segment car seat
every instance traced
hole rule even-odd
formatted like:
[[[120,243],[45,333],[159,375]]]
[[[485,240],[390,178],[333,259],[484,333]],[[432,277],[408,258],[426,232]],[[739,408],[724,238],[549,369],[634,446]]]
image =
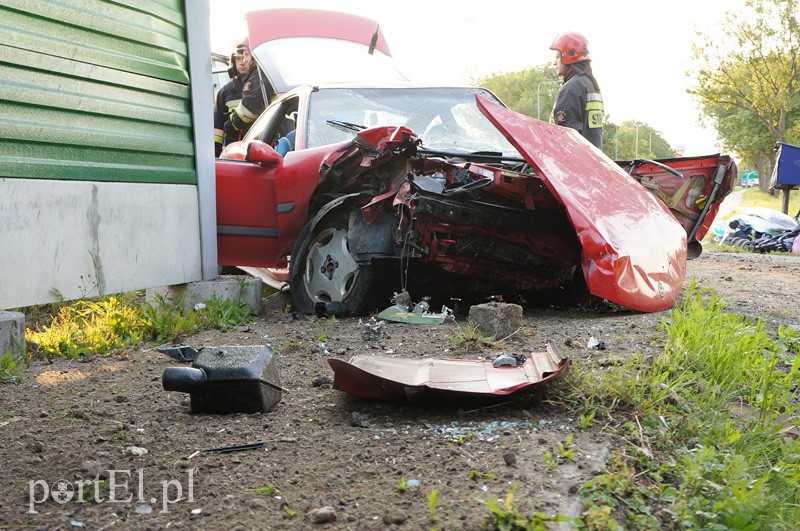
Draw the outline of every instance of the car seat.
[[[280,138],[274,150],[282,156],[284,156],[290,151],[294,150],[295,144],[295,131],[293,130],[286,134],[286,136]]]

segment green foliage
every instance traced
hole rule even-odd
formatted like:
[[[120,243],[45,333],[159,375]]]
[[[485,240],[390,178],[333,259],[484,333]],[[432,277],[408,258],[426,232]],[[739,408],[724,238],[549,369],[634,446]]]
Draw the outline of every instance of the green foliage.
[[[558,91],[562,83],[552,64],[542,64],[525,70],[516,72],[494,73],[484,77],[471,80],[474,84],[487,88],[500,98],[508,107],[520,113],[546,121],[551,121],[553,109]],[[628,121],[618,124],[610,122],[606,116],[603,131],[603,151],[613,160],[630,160],[634,158],[669,158],[674,156],[673,149],[660,133],[645,123],[636,121]]]
[[[215,295],[205,303],[205,307],[199,310],[199,318],[204,328],[209,327],[216,327],[222,330],[226,330],[246,322],[249,317],[249,311],[246,304],[241,300],[236,300],[219,297]]]
[[[26,329],[26,340],[37,344],[46,355],[74,358],[87,353],[108,354],[115,350],[138,344],[148,337],[149,324],[140,307],[129,304],[126,300],[113,296],[99,300],[82,300],[68,306],[61,306],[49,325],[38,332]]]
[[[559,459],[564,462],[575,463],[575,448],[573,442],[573,435],[569,434],[565,442],[563,443],[559,443]]]
[[[475,470],[471,470],[469,475],[469,479],[473,481],[485,480],[489,480],[494,479],[497,475],[490,473],[486,473]]]
[[[436,519],[437,515],[438,497],[438,489],[433,487],[428,497],[428,518],[429,522],[433,523]]]
[[[549,64],[543,64],[518,72],[494,73],[482,78],[472,80],[474,84],[488,89],[501,99],[509,108],[526,115],[548,121],[551,117],[557,93],[562,83],[553,66]]]
[[[401,477],[399,481],[395,486],[398,491],[402,493],[403,493],[410,489],[404,477]]]
[[[26,329],[26,340],[39,348],[44,356],[59,356],[74,358],[90,353],[104,355],[148,341],[163,342],[173,340],[182,335],[193,333],[205,328],[218,328],[225,330],[245,322],[249,317],[248,309],[242,301],[214,297],[196,310],[184,309],[183,301],[171,302],[163,297],[157,297],[154,301],[139,305],[131,295],[107,297],[95,300],[81,300],[68,305],[52,306],[56,311],[49,324],[40,326],[40,330]]]
[[[11,348],[9,348],[0,358],[0,383],[18,383],[22,378],[22,372],[26,365],[25,361],[19,358],[15,357]]]
[[[528,515],[521,515],[514,502],[514,493],[517,485],[513,483],[502,505],[498,499],[490,497],[484,500],[490,512],[489,516],[485,518],[481,524],[481,529],[492,531],[545,531],[551,528],[549,524],[563,522],[577,524],[572,519],[564,515],[559,514],[551,516],[538,512]]]
[[[248,489],[249,492],[251,492],[276,496],[282,496],[280,490],[275,487],[270,485],[266,485],[266,486],[255,488]]]
[[[636,357],[628,364],[612,367],[605,371],[576,371],[565,399],[579,408],[630,419],[621,426],[621,434],[629,443],[613,453],[606,466],[606,472],[593,478],[582,490],[585,505],[584,524],[588,529],[608,529],[621,526],[629,529],[692,528],[725,529],[792,529],[800,517],[800,442],[782,434],[785,429],[793,425],[800,412],[794,388],[800,369],[797,331],[787,328],[779,329],[775,340],[763,323],[725,312],[725,305],[715,294],[699,290],[692,283],[684,303],[665,317],[662,327],[668,338],[663,353],[649,362]]]
[[[690,75],[696,82],[689,92],[698,97],[704,113],[716,126],[726,146],[744,155],[747,162],[757,164],[762,175],[769,173],[758,160],[766,155],[774,141],[798,142],[800,135],[800,83],[800,31],[798,15],[798,0],[746,0],[744,9],[738,12],[727,12],[720,26],[723,34],[699,35],[694,45],[696,63]]]
[[[145,303],[142,307],[143,313],[150,323],[151,329],[151,339],[159,343],[170,342],[183,335],[194,333],[201,327],[198,321],[198,313],[193,311],[185,310],[182,299],[176,302],[172,302],[161,295],[157,295],[152,302]]]
[[[673,149],[667,141],[662,137],[660,132],[643,122],[630,120],[619,124],[608,122],[604,123],[603,138],[603,151],[611,158],[615,160],[631,160],[635,158],[655,159],[664,158],[670,158],[675,156]]]
[[[470,322],[464,327],[457,325],[457,332],[448,339],[457,347],[464,347],[468,350],[479,350],[484,347],[492,347],[494,344],[494,339],[483,335],[473,323]]]

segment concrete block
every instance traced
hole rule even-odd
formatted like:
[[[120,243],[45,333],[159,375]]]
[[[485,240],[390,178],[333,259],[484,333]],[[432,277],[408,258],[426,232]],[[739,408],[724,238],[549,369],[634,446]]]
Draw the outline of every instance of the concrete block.
[[[192,308],[199,303],[207,303],[213,296],[235,300],[240,298],[247,306],[251,314],[256,315],[261,314],[262,301],[261,297],[262,291],[262,279],[254,277],[239,275],[225,275],[213,280],[201,281],[149,289],[146,292],[146,300],[151,301],[159,295],[174,302],[183,299],[185,309]]]
[[[523,310],[521,306],[516,304],[493,302],[471,306],[469,311],[468,318],[482,335],[496,339],[506,337],[517,331],[522,325]]]
[[[26,355],[25,334],[25,315],[19,312],[0,311],[0,356],[4,356],[10,349],[15,358],[22,358]]]

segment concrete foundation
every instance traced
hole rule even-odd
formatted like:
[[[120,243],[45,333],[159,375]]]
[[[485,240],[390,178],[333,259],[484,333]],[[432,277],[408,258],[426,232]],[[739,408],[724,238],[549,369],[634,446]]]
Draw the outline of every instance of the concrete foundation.
[[[229,299],[241,299],[247,306],[252,315],[257,315],[261,313],[262,302],[261,298],[262,290],[262,279],[253,277],[240,275],[227,275],[211,281],[200,281],[183,284],[147,289],[146,294],[146,301],[152,301],[159,295],[175,302],[182,300],[185,308],[192,308],[199,303],[204,303],[214,297]]]
[[[26,353],[25,336],[25,315],[19,312],[0,311],[0,356],[4,356],[10,350],[15,358],[20,358],[24,357]]]

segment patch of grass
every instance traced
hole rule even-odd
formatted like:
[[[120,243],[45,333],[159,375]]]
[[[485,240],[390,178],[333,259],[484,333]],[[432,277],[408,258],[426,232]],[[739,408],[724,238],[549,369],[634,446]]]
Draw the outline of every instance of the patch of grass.
[[[569,434],[565,442],[563,443],[559,443],[559,454],[558,456],[562,463],[572,463],[576,462],[575,457],[575,448],[573,442],[573,435]]]
[[[50,318],[49,325],[26,329],[26,340],[46,356],[74,358],[90,353],[104,355],[148,341],[164,342],[173,341],[181,336],[210,328],[229,329],[245,322],[250,318],[248,308],[242,300],[225,299],[215,296],[197,309],[185,309],[182,300],[171,301],[163,297],[156,297],[152,302],[140,303],[135,293],[92,300],[82,300],[69,304],[54,306],[56,314]]]
[[[464,347],[468,350],[479,350],[485,347],[493,347],[495,342],[494,339],[483,335],[473,323],[470,322],[464,327],[457,325],[457,331],[454,335],[449,337],[449,341],[457,347]]]
[[[774,210],[781,211],[782,207],[782,192],[776,192],[775,196],[762,192],[758,187],[745,189],[740,207],[760,207],[769,208]],[[800,196],[795,192],[790,194],[790,199],[788,207],[788,213],[793,216],[800,208]],[[737,212],[735,209],[733,212]]]
[[[427,514],[429,522],[434,523],[437,517],[438,497],[438,489],[433,487],[428,496],[428,510]]]
[[[13,349],[9,348],[0,358],[0,383],[19,383],[22,378],[22,372],[27,364],[25,360],[15,357],[13,353]]]
[[[139,344],[149,337],[149,324],[140,307],[128,303],[125,298],[112,296],[98,300],[82,300],[67,306],[61,306],[49,325],[38,331],[26,330],[26,341],[37,344],[45,355],[75,358],[87,353],[108,354],[116,350]]]
[[[173,341],[180,336],[196,332],[200,327],[198,320],[198,312],[185,309],[183,298],[173,301],[161,295],[157,295],[151,302],[144,303],[142,309],[145,316],[149,321],[151,329],[151,336],[154,341],[161,343]]]
[[[236,300],[219,297],[215,295],[205,303],[205,307],[198,311],[200,321],[203,328],[216,327],[223,331],[234,327],[246,322],[249,318],[249,311],[247,305],[240,299]]]
[[[111,440],[112,443],[118,444],[122,444],[127,443],[129,439],[127,430],[125,425],[120,422],[117,426],[117,430],[114,436]]]
[[[485,480],[489,480],[494,479],[497,475],[490,473],[486,473],[475,470],[471,470],[469,475],[469,479],[473,481]]]
[[[517,484],[512,484],[503,504],[498,499],[489,497],[484,500],[490,513],[481,524],[481,529],[493,531],[529,530],[534,531],[545,531],[551,528],[550,523],[566,522],[576,524],[570,517],[560,514],[550,516],[540,512],[535,512],[529,515],[522,515],[515,505],[514,496]]]
[[[582,493],[586,509],[583,522],[587,529],[627,528],[632,529],[687,528],[722,529],[793,529],[800,518],[800,442],[782,433],[795,424],[799,414],[795,385],[800,371],[797,330],[780,328],[776,335],[767,331],[763,323],[725,312],[723,301],[714,294],[691,285],[685,302],[663,319],[662,328],[667,337],[663,353],[649,362],[639,357],[604,371],[575,371],[564,399],[579,411],[596,411],[616,426],[627,444],[611,453],[605,471],[584,485]]]
[[[396,485],[395,487],[398,491],[402,493],[406,492],[410,488],[407,483],[404,477],[401,477],[399,481]]]
[[[265,486],[256,488],[251,488],[247,491],[251,492],[276,496],[282,496],[280,490],[275,487],[270,485]]]

